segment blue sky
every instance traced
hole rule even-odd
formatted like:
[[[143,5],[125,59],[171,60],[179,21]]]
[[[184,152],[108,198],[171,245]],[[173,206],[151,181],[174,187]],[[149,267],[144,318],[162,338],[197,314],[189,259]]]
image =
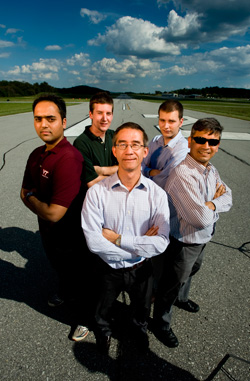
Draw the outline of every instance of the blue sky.
[[[68,87],[82,85],[94,86],[111,91],[126,91],[141,92],[170,91],[181,88],[198,88],[214,86],[227,87],[250,88],[250,0],[130,0],[100,1],[78,0],[66,1],[62,0],[24,1],[5,1],[0,5],[0,80],[14,80],[40,83],[45,81],[56,87]]]

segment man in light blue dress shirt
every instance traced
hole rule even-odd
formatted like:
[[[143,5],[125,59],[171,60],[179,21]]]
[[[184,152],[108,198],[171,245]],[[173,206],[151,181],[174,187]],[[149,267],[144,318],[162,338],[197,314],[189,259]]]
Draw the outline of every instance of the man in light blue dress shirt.
[[[166,184],[167,179],[171,172],[186,156],[189,151],[187,139],[185,139],[180,130],[183,123],[183,105],[177,100],[170,99],[172,100],[167,100],[161,104],[158,111],[159,119],[159,124],[161,135],[156,135],[149,144],[149,154],[143,159],[142,166],[142,173],[164,189]],[[158,282],[162,274],[164,255],[164,253],[160,256],[155,257],[152,261],[154,272],[154,294],[156,293]]]
[[[168,178],[165,188],[168,195],[170,210],[170,244],[166,251],[163,274],[159,284],[154,305],[154,332],[157,338],[169,347],[177,347],[179,343],[176,336],[170,327],[172,312],[172,308],[174,304],[181,308],[190,312],[199,312],[199,306],[188,298],[192,276],[200,269],[206,244],[213,236],[216,222],[219,218],[219,213],[229,211],[232,205],[232,197],[230,188],[222,181],[216,168],[209,162],[218,150],[223,128],[217,120],[213,118],[199,119],[193,126],[188,140],[190,152],[182,162],[173,170]],[[178,301],[180,290],[182,294],[182,302]]]
[[[151,178],[153,181],[164,189],[167,179],[173,168],[175,168],[186,156],[189,151],[187,139],[185,139],[180,130],[183,123],[183,106],[178,100],[167,100],[161,104],[158,111],[159,117],[159,124],[161,135],[156,135],[149,144],[149,153],[144,159],[142,165],[142,173],[147,177]]]
[[[88,246],[91,252],[95,254],[100,271],[101,283],[99,299],[95,313],[96,337],[98,348],[103,353],[108,353],[112,331],[110,323],[110,317],[112,305],[122,290],[127,291],[131,299],[132,322],[134,337],[141,349],[147,349],[148,345],[147,328],[147,321],[150,311],[152,284],[152,267],[150,258],[164,252],[169,242],[169,210],[166,192],[153,182],[141,175],[141,164],[143,159],[148,153],[146,132],[138,125],[130,122],[122,125],[115,132],[113,143],[113,153],[119,163],[118,172],[96,184],[88,190],[82,209],[82,225]]]

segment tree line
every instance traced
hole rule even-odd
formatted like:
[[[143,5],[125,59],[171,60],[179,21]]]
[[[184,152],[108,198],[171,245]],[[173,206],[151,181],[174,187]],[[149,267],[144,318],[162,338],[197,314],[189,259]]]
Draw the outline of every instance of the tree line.
[[[188,96],[195,95],[193,94],[199,95],[205,98],[250,98],[250,91],[249,89],[239,88],[231,88],[221,87],[214,86],[216,87],[207,87],[200,89],[195,88],[187,89],[179,89],[172,92],[181,95]]]
[[[103,89],[92,87],[82,85],[68,88],[58,88],[51,86],[46,82],[38,83],[31,84],[27,82],[11,81],[4,81],[0,81],[0,97],[12,97],[31,96],[35,96],[41,93],[45,93],[52,92],[62,96],[66,98],[89,98],[94,94],[99,91],[103,91]],[[194,88],[188,89],[185,88],[172,91],[171,93],[175,93],[179,95],[188,96],[195,95],[193,94],[199,95],[205,98],[239,98],[250,99],[250,89],[239,88],[211,87],[206,87],[201,89]],[[126,93],[132,96],[137,93],[129,92]],[[157,95],[167,93],[157,91]]]
[[[5,98],[14,97],[31,96],[35,96],[42,93],[55,93],[64,97],[73,98],[81,98],[86,97],[86,98],[90,97],[97,92],[102,90],[102,89],[86,86],[79,86],[68,88],[57,88],[50,86],[47,82],[37,83],[31,84],[27,82],[12,81],[8,81],[2,80],[4,81],[0,81],[0,97],[7,97]]]

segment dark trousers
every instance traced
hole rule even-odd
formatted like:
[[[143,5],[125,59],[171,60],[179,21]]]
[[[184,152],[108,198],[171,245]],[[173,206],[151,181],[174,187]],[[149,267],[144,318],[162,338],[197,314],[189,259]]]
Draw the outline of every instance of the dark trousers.
[[[60,240],[51,234],[44,234],[41,232],[42,241],[46,255],[52,267],[58,276],[59,286],[58,292],[63,299],[70,299],[77,296],[78,291],[80,292],[79,288],[84,288],[84,282],[89,272],[85,273],[84,268],[88,267],[88,259],[90,256],[83,234],[75,235],[67,239],[63,239],[64,237]]]
[[[170,243],[164,255],[164,259],[163,272],[159,282],[154,305],[154,311],[153,318],[158,327],[164,329],[169,329],[172,315],[172,307],[178,296],[178,294],[182,296],[182,301],[187,301],[192,277],[200,268],[201,266],[204,253],[205,244],[185,244],[171,237],[170,238]]]
[[[152,265],[150,260],[145,260],[138,268],[132,269],[113,269],[99,258],[99,265],[101,269],[101,292],[98,301],[95,315],[96,333],[100,335],[109,336],[111,335],[112,331],[110,324],[111,310],[114,302],[119,295],[121,291],[126,291],[129,295],[131,304],[133,323],[136,328],[146,332],[147,328],[147,322],[150,312],[153,279],[152,274]]]

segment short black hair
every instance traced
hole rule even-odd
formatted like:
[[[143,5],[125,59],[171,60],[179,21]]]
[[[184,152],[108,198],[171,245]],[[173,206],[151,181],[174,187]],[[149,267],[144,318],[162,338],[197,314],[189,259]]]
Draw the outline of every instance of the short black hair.
[[[64,100],[59,96],[55,94],[49,93],[48,94],[44,94],[40,96],[34,100],[32,108],[34,114],[34,110],[37,104],[43,101],[47,101],[52,102],[56,104],[59,110],[59,112],[61,116],[62,122],[65,117],[66,119],[66,105]]]
[[[89,104],[89,109],[92,114],[94,110],[94,104],[108,104],[112,106],[112,113],[114,108],[114,103],[112,98],[108,92],[99,92],[95,94],[91,97]]]
[[[178,111],[179,115],[179,119],[182,119],[183,117],[183,105],[177,100],[167,100],[161,104],[158,110],[158,115],[159,115],[161,110],[162,111],[169,113],[169,112]]]
[[[141,131],[143,134],[143,145],[146,147],[148,144],[148,137],[146,133],[142,127],[138,124],[133,122],[126,122],[117,128],[114,134],[113,139],[113,146],[115,146],[117,138],[117,134],[120,133],[118,132],[124,129],[133,129]]]
[[[224,128],[221,125],[217,119],[213,118],[204,118],[202,119],[198,119],[194,124],[192,127],[191,132],[191,137],[193,137],[196,131],[208,131],[209,135],[212,135],[213,133],[221,135]]]

